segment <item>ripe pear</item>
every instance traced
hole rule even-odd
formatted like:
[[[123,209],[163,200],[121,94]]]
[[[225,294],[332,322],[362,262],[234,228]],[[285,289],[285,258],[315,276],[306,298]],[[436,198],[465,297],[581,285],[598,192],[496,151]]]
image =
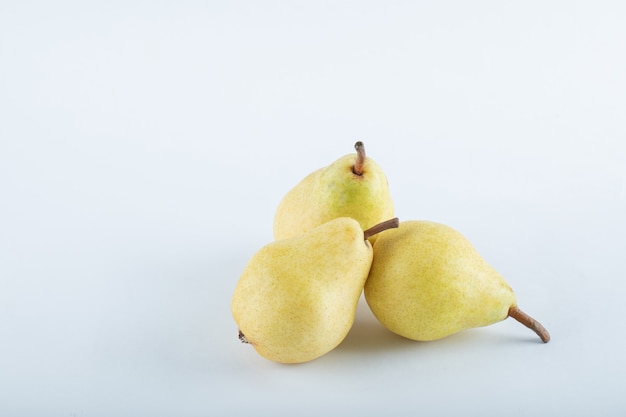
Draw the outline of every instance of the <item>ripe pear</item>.
[[[363,230],[394,216],[394,208],[387,179],[381,168],[373,159],[366,157],[364,144],[360,141],[355,144],[356,154],[345,155],[330,165],[312,172],[286,194],[280,202],[275,214],[273,229],[275,239],[282,239],[296,236],[338,217],[350,217],[358,221]]]
[[[398,227],[398,218],[383,222],[365,231],[356,220],[341,216],[296,237],[275,241],[263,247],[251,258],[237,282],[231,302],[232,315],[239,329],[239,338],[244,342],[251,344],[261,356],[276,362],[287,363],[301,363],[320,357],[335,348],[345,337],[353,324],[357,305],[372,262],[372,246],[367,239],[373,234],[390,227]]]
[[[500,274],[486,262],[468,240],[456,230],[443,224],[426,221],[404,221],[398,228],[380,233],[374,245],[374,259],[364,290],[366,302],[377,319],[391,331],[407,338],[420,341],[436,340],[466,329],[484,326],[512,317],[536,332],[543,342],[547,343],[551,337],[542,325],[518,309],[515,293]]]

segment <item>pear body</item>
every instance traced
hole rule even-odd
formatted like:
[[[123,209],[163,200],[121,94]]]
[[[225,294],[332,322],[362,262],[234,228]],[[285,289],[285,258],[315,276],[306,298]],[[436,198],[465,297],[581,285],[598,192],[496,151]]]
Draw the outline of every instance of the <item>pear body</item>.
[[[312,172],[286,194],[280,202],[275,214],[273,227],[274,239],[282,239],[296,236],[338,217],[351,217],[358,221],[363,230],[394,216],[394,208],[386,176],[380,166],[370,158],[366,158],[361,175],[354,174],[353,169],[357,156],[352,154],[343,156],[330,165]]]
[[[374,245],[374,258],[364,292],[367,303],[378,320],[391,331],[407,338],[420,341],[436,340],[466,329],[489,325],[507,318],[509,308],[516,305],[516,299],[512,290],[499,273],[486,262],[467,239],[457,231],[443,224],[425,221],[405,221],[396,229],[387,230],[379,235]]]
[[[327,353],[341,343],[353,324],[357,305],[372,262],[372,246],[365,238],[358,221],[348,218],[337,218],[296,237],[272,242],[259,250],[250,260],[237,282],[231,302],[232,315],[246,341],[252,345],[260,355],[273,361],[285,363],[298,363],[312,360]]]

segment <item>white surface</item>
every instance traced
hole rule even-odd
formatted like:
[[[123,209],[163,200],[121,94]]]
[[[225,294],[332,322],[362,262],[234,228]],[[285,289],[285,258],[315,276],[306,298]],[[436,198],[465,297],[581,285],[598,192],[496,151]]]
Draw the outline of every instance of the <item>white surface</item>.
[[[626,120],[626,8],[623,2],[310,2],[301,4],[224,2],[68,2],[11,1],[0,4],[0,416],[187,416],[263,414],[281,416],[357,415],[502,416],[617,416],[626,413],[623,391],[626,242]],[[353,330],[341,346],[322,358],[296,367],[270,363],[239,342],[229,308],[232,289],[249,256],[270,240],[273,212],[283,194],[306,174],[351,151],[356,139],[364,141],[369,155],[386,169],[400,218],[444,221],[466,234],[515,289],[522,308],[545,324],[554,339],[545,346],[531,332],[511,320],[430,343],[416,343],[396,337],[381,327],[361,303]]]

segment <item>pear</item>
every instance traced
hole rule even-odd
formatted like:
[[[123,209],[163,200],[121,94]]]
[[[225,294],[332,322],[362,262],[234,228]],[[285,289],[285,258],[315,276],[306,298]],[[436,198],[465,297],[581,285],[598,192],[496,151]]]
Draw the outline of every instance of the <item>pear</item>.
[[[373,252],[368,238],[373,234],[390,227],[398,227],[398,218],[383,222],[364,232],[356,220],[344,217],[331,220],[297,237],[275,241],[263,247],[253,255],[237,282],[231,302],[232,315],[239,329],[239,337],[241,341],[251,344],[261,356],[279,363],[299,363],[309,361],[326,354],[342,342],[353,324],[357,305],[371,265]]]
[[[404,221],[398,228],[380,233],[374,245],[374,258],[364,290],[366,302],[377,319],[391,331],[407,338],[419,341],[436,340],[466,329],[484,326],[512,317],[536,332],[542,341],[547,343],[551,336],[541,324],[518,309],[515,293],[499,273],[484,260],[468,240],[456,230],[440,223],[425,221]]]
[[[312,172],[285,195],[277,208],[274,218],[273,230],[275,239],[282,239],[296,236],[338,217],[350,217],[358,221],[363,230],[394,216],[394,207],[390,194],[387,178],[379,165],[370,158],[366,157],[364,144],[360,141],[355,144],[356,154],[345,155],[330,165]]]

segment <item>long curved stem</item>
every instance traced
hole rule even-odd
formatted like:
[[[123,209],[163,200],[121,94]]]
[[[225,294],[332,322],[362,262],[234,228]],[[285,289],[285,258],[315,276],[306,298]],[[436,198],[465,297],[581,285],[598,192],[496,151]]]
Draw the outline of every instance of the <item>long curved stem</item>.
[[[399,227],[399,220],[397,217],[382,222],[375,225],[369,228],[364,231],[364,239],[367,240],[372,236],[383,231],[391,228],[395,228]]]
[[[525,313],[516,306],[512,306],[508,312],[508,316],[513,318],[527,327],[534,331],[540,338],[546,344],[550,339],[550,335],[548,331],[540,323],[530,316]]]
[[[357,153],[357,157],[354,165],[352,170],[355,175],[362,176],[363,174],[363,169],[365,162],[366,156],[364,144],[360,140],[354,144]]]

